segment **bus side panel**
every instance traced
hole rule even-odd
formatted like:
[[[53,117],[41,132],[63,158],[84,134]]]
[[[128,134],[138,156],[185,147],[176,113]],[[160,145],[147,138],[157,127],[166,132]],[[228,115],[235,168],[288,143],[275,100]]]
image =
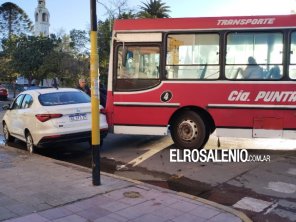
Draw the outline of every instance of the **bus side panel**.
[[[178,82],[169,81],[161,83],[161,85],[152,89],[140,92],[122,93],[114,93],[114,114],[113,118],[114,124],[127,125],[134,125],[165,126],[169,124],[169,120],[176,110],[186,107],[199,107],[208,111],[214,120],[216,127],[244,128],[255,129],[259,128],[268,129],[278,128],[289,129],[296,129],[296,91],[294,91],[296,83],[272,82],[256,82],[252,81],[238,82],[229,81],[201,82]],[[172,95],[169,101],[164,102],[160,99],[165,92],[170,92]],[[278,119],[278,122],[274,123],[274,119]]]

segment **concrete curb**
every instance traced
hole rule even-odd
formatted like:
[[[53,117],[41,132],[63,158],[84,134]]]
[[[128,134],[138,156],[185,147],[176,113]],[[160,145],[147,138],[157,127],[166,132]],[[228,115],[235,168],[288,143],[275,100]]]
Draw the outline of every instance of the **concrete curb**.
[[[182,196],[186,197],[190,199],[196,200],[200,202],[211,206],[222,210],[234,215],[240,218],[242,221],[247,222],[252,222],[252,221],[247,215],[242,212],[230,207],[214,202],[201,198],[196,196],[181,192],[179,192],[180,196]]]
[[[138,185],[145,185],[153,188],[153,189],[165,191],[171,193],[177,193],[179,196],[198,201],[202,203],[224,211],[229,213],[238,217],[244,222],[252,222],[252,221],[247,215],[242,212],[230,207],[214,202],[205,199],[192,195],[182,192],[178,192],[170,190],[153,185],[149,184],[136,180],[116,175],[104,172],[101,172],[101,175],[114,178],[117,179],[122,180]],[[40,154],[29,154],[27,151],[18,149],[8,146],[0,145],[0,147],[4,147],[4,148],[14,152],[21,153],[29,155],[35,155],[39,157],[43,158],[55,163],[62,165],[66,167],[69,167],[86,172],[88,172],[91,174],[92,170],[89,168],[71,163],[66,162],[39,155]]]

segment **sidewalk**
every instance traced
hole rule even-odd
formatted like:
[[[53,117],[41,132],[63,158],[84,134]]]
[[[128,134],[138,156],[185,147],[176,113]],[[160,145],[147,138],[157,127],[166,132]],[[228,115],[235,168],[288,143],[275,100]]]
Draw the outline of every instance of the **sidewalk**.
[[[0,146],[0,221],[19,222],[41,222],[50,221],[61,222],[65,221],[72,222],[82,222],[86,221],[105,222],[122,222],[127,221],[140,222],[171,222],[208,221],[212,222],[225,221],[229,222],[250,221],[244,214],[231,208],[227,207],[193,196],[168,190],[147,184],[103,173],[101,177],[102,186],[92,186],[91,169],[86,168],[36,155],[30,155],[25,151],[5,146]]]

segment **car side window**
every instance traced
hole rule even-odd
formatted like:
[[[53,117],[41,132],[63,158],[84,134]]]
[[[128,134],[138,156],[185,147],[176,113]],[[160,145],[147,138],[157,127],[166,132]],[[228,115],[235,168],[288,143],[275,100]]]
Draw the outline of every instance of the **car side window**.
[[[25,109],[30,108],[31,104],[32,106],[33,100],[33,99],[31,95],[26,95],[23,100],[21,107],[21,109]]]
[[[21,107],[22,102],[25,95],[23,94],[21,95],[20,95],[17,97],[12,105],[11,109],[20,109]]]

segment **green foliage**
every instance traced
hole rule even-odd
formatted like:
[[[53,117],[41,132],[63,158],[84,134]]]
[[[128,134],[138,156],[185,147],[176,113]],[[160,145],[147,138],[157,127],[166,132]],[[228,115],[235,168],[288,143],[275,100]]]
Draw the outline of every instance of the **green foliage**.
[[[21,75],[28,79],[30,83],[34,79],[40,80],[50,78],[57,77],[60,79],[64,79],[68,86],[75,86],[80,75],[87,73],[89,73],[89,58],[87,55],[75,54],[75,50],[72,49],[70,45],[70,36],[65,35],[58,39],[54,34],[49,37],[39,36],[38,37],[32,36],[14,36],[9,39],[3,40],[2,45],[3,50],[0,54],[0,73],[3,73],[3,77],[11,76],[13,77],[17,74]]]
[[[131,10],[124,12],[119,15],[117,19],[136,19],[137,18],[137,14],[136,14]]]
[[[4,51],[11,59],[10,63],[12,66],[15,72],[20,73],[26,78],[30,81],[34,79],[42,79],[38,72],[40,67],[43,63],[46,56],[53,50],[54,46],[54,40],[46,37],[38,36],[40,37],[30,36],[21,36],[15,38],[6,40],[3,45]]]
[[[142,2],[142,4],[144,5],[140,6],[140,10],[138,14],[138,17],[141,18],[169,18],[170,7],[166,5],[167,4],[161,1],[163,0],[151,0],[148,2]]]
[[[89,54],[89,44],[90,42],[89,33],[88,33],[84,30],[80,30],[74,29],[70,31],[70,38],[71,42],[70,43],[70,47],[78,54]]]
[[[48,37],[40,36],[38,37],[22,35],[29,33],[32,29],[32,23],[24,11],[14,4],[9,2],[0,5],[0,38],[2,38],[2,50],[0,53],[0,77],[13,79],[18,75],[22,75],[30,81],[34,79],[40,80],[48,78],[58,77],[59,79],[63,79],[63,85],[75,87],[80,76],[89,77],[89,62],[90,64],[89,51],[90,46],[89,31],[72,29],[69,35],[63,34],[57,36],[53,34]],[[102,82],[106,84],[109,64],[111,33],[114,19],[158,18],[162,18],[169,17],[170,7],[160,0],[150,0],[141,6],[138,14],[127,7],[127,0],[113,0],[109,2],[109,7],[99,2],[106,10],[108,15],[108,19],[98,21],[98,43],[99,65]]]
[[[15,4],[10,2],[5,2],[7,3],[3,3],[0,7],[0,38],[9,38],[13,35],[27,34],[31,32],[33,28],[32,23],[27,14],[19,7]]]

